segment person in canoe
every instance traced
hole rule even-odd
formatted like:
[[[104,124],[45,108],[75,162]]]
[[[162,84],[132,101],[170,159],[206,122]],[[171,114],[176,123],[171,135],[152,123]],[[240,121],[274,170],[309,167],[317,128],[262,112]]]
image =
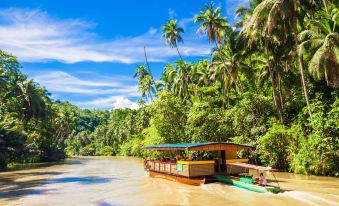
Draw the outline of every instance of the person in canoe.
[[[266,186],[267,185],[267,181],[263,174],[264,173],[260,173],[259,180],[259,185],[262,186]]]

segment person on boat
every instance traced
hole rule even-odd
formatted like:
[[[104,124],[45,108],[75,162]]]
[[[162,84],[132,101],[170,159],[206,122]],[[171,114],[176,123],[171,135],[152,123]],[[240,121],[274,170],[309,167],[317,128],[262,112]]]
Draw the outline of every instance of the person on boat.
[[[267,181],[264,176],[263,173],[260,173],[259,180],[259,185],[262,186],[266,186],[267,185]]]

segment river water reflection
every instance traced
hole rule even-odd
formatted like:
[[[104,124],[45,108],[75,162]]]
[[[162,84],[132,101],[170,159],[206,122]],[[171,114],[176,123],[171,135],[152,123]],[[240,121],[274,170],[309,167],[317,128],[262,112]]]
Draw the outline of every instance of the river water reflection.
[[[331,177],[319,177],[280,173],[276,174],[280,185],[286,192],[279,194],[261,194],[217,183],[206,184],[199,187],[186,185],[165,180],[149,178],[143,168],[142,159],[127,157],[90,157],[69,159],[63,163],[46,165],[38,165],[33,168],[10,171],[0,173],[0,205],[71,205],[95,205],[99,206],[150,205],[230,205],[234,206],[241,205],[304,205],[339,205],[339,179]]]

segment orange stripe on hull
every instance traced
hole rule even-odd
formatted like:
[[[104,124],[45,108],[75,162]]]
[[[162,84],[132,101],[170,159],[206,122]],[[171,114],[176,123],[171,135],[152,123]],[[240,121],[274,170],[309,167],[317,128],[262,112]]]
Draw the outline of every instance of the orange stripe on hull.
[[[149,171],[149,173],[150,177],[155,178],[160,178],[172,181],[179,182],[185,184],[196,186],[200,186],[200,185],[205,183],[205,179],[190,179],[188,178],[175,176],[161,173],[153,172]]]

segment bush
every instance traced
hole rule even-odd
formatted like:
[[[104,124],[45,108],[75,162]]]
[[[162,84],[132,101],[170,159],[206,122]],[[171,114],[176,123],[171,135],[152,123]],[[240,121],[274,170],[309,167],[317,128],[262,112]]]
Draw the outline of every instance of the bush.
[[[136,137],[124,143],[120,146],[120,153],[121,155],[130,156],[135,156],[139,157],[142,156],[142,152],[143,140],[140,138]]]
[[[95,155],[95,148],[93,144],[88,144],[90,145],[87,145],[80,150],[80,155],[85,156],[91,156]]]
[[[100,149],[100,150],[96,152],[96,155],[106,156],[110,156],[115,155],[113,147],[109,146],[104,146],[104,147]]]
[[[332,105],[328,109],[324,103],[325,102],[317,101],[312,104],[313,110],[314,111],[307,124],[309,130],[309,134],[307,138],[301,139],[299,141],[300,146],[299,150],[295,151],[295,155],[291,165],[292,171],[305,174],[313,174],[330,175],[339,176],[339,113],[339,99],[336,99]]]
[[[291,137],[290,132],[285,126],[278,123],[273,123],[272,127],[268,129],[268,132],[258,140],[258,144],[257,151],[260,156],[260,160],[270,166],[281,169],[288,169],[289,163],[288,161],[289,157],[288,153],[289,145]]]

